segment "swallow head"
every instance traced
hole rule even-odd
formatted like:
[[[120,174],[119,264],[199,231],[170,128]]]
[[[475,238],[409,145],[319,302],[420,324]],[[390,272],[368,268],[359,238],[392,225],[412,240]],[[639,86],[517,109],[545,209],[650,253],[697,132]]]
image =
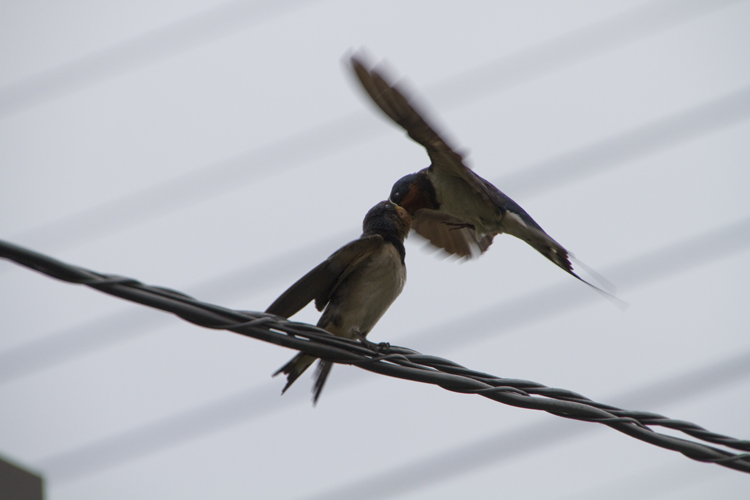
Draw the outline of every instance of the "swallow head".
[[[406,209],[410,214],[414,214],[419,209],[426,208],[435,210],[439,209],[439,204],[437,201],[435,189],[425,170],[405,176],[400,179],[393,185],[390,197],[390,201]]]
[[[409,214],[405,209],[390,201],[382,201],[369,210],[363,222],[363,234],[379,234],[383,236],[387,239],[396,239],[401,242],[406,238],[410,229],[411,222],[411,218]]]
[[[417,175],[416,173],[412,173],[401,178],[394,184],[389,198],[391,202],[400,205],[409,193],[416,180]]]

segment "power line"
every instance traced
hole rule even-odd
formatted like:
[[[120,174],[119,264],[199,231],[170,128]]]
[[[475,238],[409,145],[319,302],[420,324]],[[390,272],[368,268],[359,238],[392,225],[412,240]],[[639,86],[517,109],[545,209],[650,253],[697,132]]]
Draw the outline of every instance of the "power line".
[[[310,495],[306,500],[323,498],[333,500],[353,498],[364,499],[387,498],[434,485],[440,481],[447,481],[505,461],[517,459],[525,454],[556,445],[594,430],[590,427],[567,422],[550,422],[546,421],[483,436],[470,442],[451,447],[423,458],[372,474],[324,492]],[[750,350],[699,368],[607,398],[634,407],[642,407],[672,404],[719,389],[725,385],[750,376]],[[376,489],[366,487],[373,484],[382,485]]]
[[[299,4],[310,3],[311,0],[257,1],[238,0],[224,4],[153,30],[147,33],[60,65],[6,86],[0,90],[0,119],[44,102],[87,87],[96,83],[165,59],[204,44],[226,37],[275,15],[284,14]]]
[[[278,397],[278,386],[268,384],[238,393],[65,452],[41,461],[52,477],[67,478],[79,477],[132,460],[191,439],[289,408],[291,399]],[[403,336],[407,343],[429,342],[432,348],[438,347],[442,351],[479,341],[491,335],[507,334],[521,327],[545,320],[571,308],[582,306],[594,300],[595,294],[576,294],[575,289],[586,289],[582,287],[551,287],[544,290],[499,303],[480,311],[469,313],[452,321]],[[701,265],[726,257],[750,247],[750,218],[682,240],[616,265],[610,266],[608,270],[625,280],[624,289],[631,290]],[[651,407],[683,400],[698,392],[705,392],[743,376],[750,367],[747,354],[674,378],[650,384],[648,389],[640,389],[612,398],[624,406],[637,407]],[[115,329],[115,336],[134,335],[118,327],[119,315],[98,320],[90,335]],[[355,373],[327,390],[332,392],[363,382]],[[565,307],[557,307],[556,302],[575,295],[574,300],[565,302]],[[502,328],[498,329],[497,318],[503,318]]]
[[[722,128],[720,127],[730,125],[739,120],[732,121],[730,117],[729,121],[725,121],[724,116],[720,116],[718,115],[719,123],[723,123],[723,125],[720,124],[717,128]],[[670,145],[685,139],[680,139],[678,134],[678,139],[676,142],[673,138],[667,137],[665,143],[664,148]],[[648,148],[652,148],[652,145],[646,144],[645,146],[647,150],[646,154],[656,150],[661,148],[658,146],[654,149],[648,150]],[[571,165],[576,165],[580,166],[580,162],[577,162],[570,158],[566,161]],[[540,167],[547,167],[550,173],[553,169],[543,163],[536,165]],[[674,125],[678,127],[681,125],[681,121],[674,119]],[[617,162],[618,161],[626,161],[631,158],[623,158],[619,159],[615,158],[613,161]],[[632,151],[625,147],[620,147],[626,154]],[[689,130],[686,133],[687,137],[685,138],[689,138],[691,133],[695,134],[696,133]],[[215,415],[213,416],[218,416],[218,413],[214,413],[213,411],[208,411],[208,414]],[[710,129],[706,131],[701,131],[699,130],[698,134],[709,132],[712,130]],[[140,326],[131,325],[135,328],[142,328],[144,324],[140,324]],[[590,165],[594,165],[594,160],[586,162]],[[592,151],[593,157],[591,158],[595,158],[596,151]],[[742,114],[742,119],[746,119],[746,114]],[[535,186],[529,186],[528,189],[533,190]],[[644,132],[643,136],[647,138],[650,137]],[[626,145],[627,141],[626,141],[621,144],[624,146]],[[637,153],[636,157],[639,156],[643,153]],[[588,175],[589,172],[586,172],[582,175]],[[2,369],[2,363],[0,363],[0,369]],[[741,113],[746,113],[746,111],[741,111]],[[276,392],[274,392],[274,396],[277,396]],[[729,106],[727,109],[732,110]],[[511,177],[512,176],[507,176],[503,178]],[[637,140],[635,145],[638,145]],[[277,399],[283,399],[278,397],[277,397]],[[742,102],[739,104],[744,105]],[[540,177],[543,179],[545,177]],[[679,129],[678,132],[683,133],[679,131]]]
[[[169,318],[146,310],[134,310],[128,308],[124,311],[107,314],[100,318],[47,335],[0,352],[0,385],[110,346],[148,334],[152,330],[171,324]],[[324,258],[338,245],[349,236],[356,235],[356,231],[340,232],[291,251],[278,254],[268,259],[227,272],[189,287],[194,295],[225,301],[247,295],[250,286],[257,291],[286,280],[290,282],[310,269],[305,257],[309,255],[319,255]]]
[[[74,358],[91,351],[144,334],[146,328],[155,328],[166,322],[155,316],[126,312],[112,314],[84,325],[75,327],[5,351],[0,354],[0,383],[11,381],[19,377]],[[521,297],[489,306],[438,326],[408,334],[405,338],[412,344],[428,341],[433,348],[448,349],[456,346],[457,338],[453,333],[454,329],[470,327],[461,338],[462,345],[474,338],[480,338],[494,330],[495,318],[502,317],[504,332],[552,316],[563,311],[589,303],[594,296],[568,284],[530,293]],[[746,249],[750,242],[750,218],[739,221],[666,246],[607,268],[606,273],[625,290],[631,289]],[[223,300],[247,293],[248,285],[265,286],[288,275],[295,276],[299,273],[294,263],[299,262],[308,252],[323,253],[338,236],[315,243],[278,257],[243,269],[234,270],[215,280],[193,287],[196,292],[222,291]],[[280,273],[276,279],[268,270]]]
[[[362,120],[364,113],[359,113],[329,123],[248,153],[159,184],[137,193],[120,198],[17,234],[17,238],[40,246],[62,248],[103,236],[174,211],[296,167],[300,164],[332,153],[334,148],[344,145],[353,146],[387,131],[373,120]],[[490,180],[517,197],[530,196],[591,175],[595,175],[685,141],[729,127],[750,118],[750,85],[720,97],[614,136],[528,166],[514,173]]]
[[[0,118],[49,100],[89,86],[97,82],[131,71],[228,36],[277,14],[284,14],[310,0],[288,0],[284,2],[254,1],[241,0],[227,3],[153,30],[147,33],[34,75],[0,89]],[[497,62],[467,73],[463,79],[474,92],[487,92],[488,81],[500,79],[505,87],[515,84],[582,61],[618,47],[734,5],[742,0],[719,0],[686,2],[682,0],[668,0],[651,2],[592,24],[502,59]],[[452,97],[460,99],[461,94],[451,93]]]
[[[528,325],[587,304],[599,297],[595,293],[574,283],[564,283],[537,291],[478,310],[404,336],[405,341],[418,346],[428,342],[432,349],[446,350],[463,346],[473,341],[498,334],[498,318],[502,318],[502,332]],[[664,246],[604,268],[602,272],[616,283],[620,291],[628,291],[705,264],[717,261],[733,254],[745,251],[750,247],[750,216],[740,220]],[[463,331],[460,336],[454,335],[457,330]]]
[[[261,386],[241,391],[237,393],[105,438],[40,460],[37,465],[53,481],[64,481],[82,477],[123,464],[206,435],[296,406],[300,402],[287,398],[279,397],[278,385],[268,382]],[[608,398],[625,406],[649,407],[676,403],[719,388],[750,375],[750,351],[649,385]],[[365,376],[355,373],[326,390],[333,392],[365,383]],[[459,474],[449,472],[454,465],[446,459],[444,469],[438,470],[441,477],[447,474],[449,478]],[[460,457],[454,449],[444,453],[445,457]],[[378,481],[381,477],[368,477],[368,484]],[[418,476],[407,474],[411,481],[419,482]],[[471,450],[465,454],[473,456],[478,452]],[[554,444],[553,440],[543,444],[547,446]],[[496,459],[502,460],[503,454]],[[484,438],[477,442],[484,443]]]
[[[335,148],[358,144],[376,136],[378,124],[375,120],[363,120],[364,112],[345,117],[252,150],[248,152],[170,179],[142,190],[22,232],[16,235],[17,239],[47,248],[66,248],[79,243],[92,240],[182,209],[291,169],[309,161],[331,154]]]
[[[0,353],[0,384],[15,380],[19,377],[62,363],[98,349],[146,334],[146,329],[166,325],[166,321],[156,316],[128,311],[109,315],[4,351]],[[558,314],[562,311],[588,303],[594,297],[577,287],[572,287],[568,284],[530,293],[522,297],[499,303],[422,331],[413,332],[405,337],[409,342],[419,344],[428,340],[433,348],[448,349],[456,346],[457,338],[453,333],[458,328],[470,327],[461,338],[462,345],[474,338],[481,338],[494,330],[495,318],[502,317],[504,332]],[[656,280],[746,249],[750,242],[750,219],[743,219],[735,223],[714,229],[609,267],[604,272],[624,289],[642,286]],[[246,294],[250,283],[259,288],[282,280],[287,276],[296,276],[305,270],[304,258],[308,253],[323,254],[345,235],[357,233],[351,230],[248,267],[233,270],[219,277],[191,287],[197,295],[215,294],[225,300]]]
[[[529,195],[557,187],[614,169],[624,163],[636,160],[699,137],[710,134],[748,120],[750,116],[750,85],[682,111],[665,116],[622,133],[584,146],[578,149],[527,166],[518,172],[505,175],[499,180],[506,189],[518,190]]]
[[[298,350],[338,363],[351,364],[378,374],[436,385],[453,392],[478,395],[501,403],[520,408],[540,410],[565,418],[603,424],[625,434],[653,445],[679,452],[691,459],[717,464],[732,469],[750,473],[750,453],[739,454],[695,441],[656,432],[650,427],[661,426],[680,431],[694,438],[738,450],[750,451],[750,442],[714,433],[688,422],[670,419],[656,414],[624,410],[594,401],[567,390],[550,388],[534,382],[497,377],[468,369],[445,359],[424,355],[406,348],[392,347],[384,354],[373,351],[358,342],[338,337],[311,325],[287,320],[272,315],[233,310],[199,301],[174,290],[146,285],[131,278],[105,275],[66,264],[49,257],[0,240],[0,256],[60,280],[81,284],[120,298],[172,313],[187,321],[207,328],[227,330],[270,343]]]
[[[692,468],[688,474],[682,464],[654,467],[647,470],[612,479],[603,484],[592,484],[579,485],[583,487],[571,495],[558,496],[557,500],[599,500],[606,497],[608,500],[658,498],[662,495],[681,490],[689,491],[694,489],[697,485],[718,477],[715,470],[704,468]],[[590,483],[596,483],[592,479]]]
[[[509,89],[592,59],[630,44],[714,13],[737,4],[746,0],[725,0],[715,1],[693,0],[689,2],[682,0],[665,0],[649,2],[554,38],[463,73],[436,85],[431,93],[440,105],[456,105],[501,90]]]
[[[386,134],[388,129],[377,123],[368,113],[361,111],[322,123],[311,128],[139,191],[16,234],[13,238],[31,245],[59,249],[94,239],[166,214],[244,186]],[[431,86],[442,109],[449,109],[478,99],[488,94],[522,84],[617,47],[733,4],[740,0],[698,1],[688,5],[681,1],[667,0],[647,4],[518,53],[451,77]],[[749,86],[736,92],[644,126],[663,141],[663,147],[733,124],[748,117],[747,105]],[[627,158],[651,153],[659,149],[659,140],[648,139],[647,145],[629,150],[634,140],[642,137],[637,129],[591,146],[592,150],[581,149],[558,158],[534,166],[546,172],[568,165],[579,155],[614,166]],[[708,125],[689,128],[680,125],[681,121],[700,122],[705,114]],[[576,176],[591,173],[577,166]],[[602,34],[606,33],[607,43],[597,43]],[[568,47],[564,58],[559,53],[560,47]],[[561,174],[555,171],[554,178],[562,178]],[[615,155],[606,149],[614,147]]]
[[[491,180],[494,184],[511,187],[505,191],[528,197],[559,186],[570,180],[596,174],[678,143],[737,123],[750,117],[750,86],[684,111],[668,116],[624,133],[531,165],[515,173]],[[29,232],[21,239],[42,240],[42,246],[73,242],[151,217],[155,214],[177,209],[175,201],[189,203],[198,198],[198,188],[206,196],[219,193],[231,183],[236,188],[238,175],[249,175],[257,180],[270,170],[248,169],[243,161],[236,159],[181,182],[160,185],[133,197],[116,200],[93,212],[87,212]],[[131,338],[135,327],[144,328],[142,315],[122,317],[120,336],[110,329],[111,336],[101,335],[97,323],[52,335],[38,342],[29,343],[0,354],[0,381],[79,355],[96,347]],[[307,135],[301,134],[302,154],[295,148],[278,147],[264,153],[265,162],[274,165],[277,172],[307,158],[321,137],[340,137],[329,128]],[[254,271],[243,269],[229,272],[225,279],[217,278],[214,289],[226,290],[234,285],[246,290],[246,283],[257,282],[259,274],[270,268],[290,270],[294,267],[283,266],[277,258],[253,267]],[[287,262],[299,262],[299,257],[328,243],[327,239],[296,250]],[[349,127],[350,139],[365,136],[364,131]],[[280,272],[273,275],[278,281],[285,275]],[[347,233],[356,234],[358,229],[352,227]],[[352,118],[350,126],[357,122]],[[246,281],[237,281],[240,276]]]

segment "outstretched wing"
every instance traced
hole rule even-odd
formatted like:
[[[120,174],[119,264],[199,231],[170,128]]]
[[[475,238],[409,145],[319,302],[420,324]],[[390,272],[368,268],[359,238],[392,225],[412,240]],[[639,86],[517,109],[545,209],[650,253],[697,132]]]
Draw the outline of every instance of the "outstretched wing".
[[[367,69],[356,53],[351,59],[351,64],[358,79],[369,96],[388,117],[404,129],[413,140],[425,147],[432,162],[432,167],[438,175],[460,177],[483,197],[505,212],[503,224],[506,232],[525,241],[561,268],[583,282],[607,294],[602,290],[581,278],[573,270],[567,250],[548,235],[519,205],[489,182],[474,173],[463,162],[461,155],[451,148],[430,124],[415,104],[398,85],[389,83],[377,68]],[[475,234],[471,240],[469,229],[462,229],[460,235],[450,235],[450,226],[432,217],[426,217],[419,221],[412,220],[412,227],[435,245],[461,256],[468,256],[467,248],[476,243],[483,252],[490,245],[492,240],[478,240]]]
[[[362,86],[373,101],[389,118],[404,129],[411,138],[425,148],[431,160],[431,165],[438,175],[458,177],[465,181],[481,196],[498,206],[501,210],[505,210],[506,200],[512,201],[488,182],[473,172],[463,162],[462,158],[428,122],[423,113],[418,110],[415,103],[405,96],[405,92],[398,85],[389,83],[378,69],[367,69],[355,54],[351,59],[352,67]],[[412,228],[436,246],[461,257],[472,257],[475,253],[470,249],[477,248],[482,252],[488,248],[492,241],[492,236],[479,236],[469,228],[458,228],[457,224],[467,222],[449,217],[448,221],[436,215],[439,212],[419,210],[412,219]]]
[[[432,167],[442,175],[446,175],[460,177],[488,199],[493,200],[492,194],[486,190],[485,182],[463,163],[463,159],[427,121],[424,113],[417,110],[415,103],[404,95],[405,91],[396,84],[390,84],[377,68],[367,69],[356,54],[351,59],[352,66],[358,79],[367,93],[376,105],[392,120],[404,129],[411,138],[425,148],[432,162]]]
[[[348,276],[362,261],[368,257],[385,242],[380,235],[370,235],[353,241],[344,246],[293,284],[273,302],[265,312],[287,318],[291,317],[313,300],[315,300],[316,308],[322,311],[330,299],[331,295],[340,282]]]

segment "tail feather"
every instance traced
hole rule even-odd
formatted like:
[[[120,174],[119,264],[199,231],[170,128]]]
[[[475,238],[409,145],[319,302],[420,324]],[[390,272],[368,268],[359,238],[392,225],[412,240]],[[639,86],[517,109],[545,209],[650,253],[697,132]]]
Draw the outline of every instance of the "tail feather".
[[[287,390],[317,358],[307,354],[299,353],[286,364],[273,374],[273,377],[281,373],[287,375],[287,382],[282,391],[282,396]]]
[[[548,259],[562,269],[580,281],[591,287],[605,296],[615,297],[613,294],[595,285],[578,275],[574,269],[571,261],[572,255],[570,255],[566,249],[550,238],[548,241],[538,240],[528,243]],[[598,275],[591,273],[596,279]],[[583,268],[581,261],[577,261]]]
[[[316,405],[319,398],[328,376],[333,365],[333,363],[324,360],[320,360],[317,369],[316,374],[316,378],[313,391],[314,394],[313,399],[313,404]]]
[[[617,298],[614,294],[614,287],[602,277],[576,259],[561,245],[540,228],[529,226],[516,214],[507,211],[503,222],[505,232],[514,236],[526,242],[549,260],[569,274],[592,288],[605,297],[622,310],[627,307],[627,303]],[[573,268],[571,258],[580,267],[594,278],[594,280],[603,285],[603,289],[578,275]]]
[[[574,277],[592,288],[601,295],[606,298],[611,302],[619,309],[624,311],[628,307],[628,303],[620,299],[615,296],[616,288],[611,283],[598,273],[568,253],[566,249],[550,238],[549,241],[533,242],[528,243],[559,267]],[[574,270],[571,260],[575,261],[575,263],[598,282],[601,286],[597,286],[577,274]]]

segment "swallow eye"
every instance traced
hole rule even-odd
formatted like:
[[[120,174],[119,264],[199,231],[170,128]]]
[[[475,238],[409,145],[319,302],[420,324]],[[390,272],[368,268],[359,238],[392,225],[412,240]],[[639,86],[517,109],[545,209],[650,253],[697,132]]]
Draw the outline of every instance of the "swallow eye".
[[[403,199],[408,193],[411,185],[415,180],[417,174],[410,174],[398,180],[393,186],[391,193],[390,198],[394,203],[399,204],[403,201]]]

